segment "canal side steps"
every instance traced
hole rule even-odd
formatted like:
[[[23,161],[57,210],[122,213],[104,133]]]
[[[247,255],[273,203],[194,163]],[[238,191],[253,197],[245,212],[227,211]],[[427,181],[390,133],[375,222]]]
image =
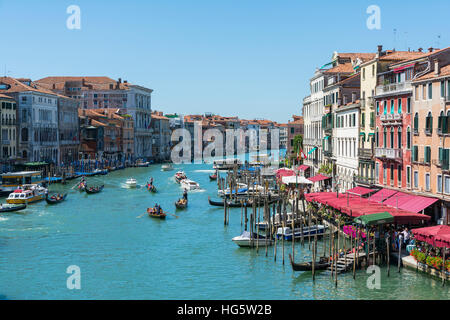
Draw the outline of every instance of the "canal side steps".
[[[347,258],[343,257],[341,257],[337,260],[336,265],[336,270],[338,274],[340,274],[349,271],[353,269],[354,258],[354,254],[349,254],[348,253]],[[335,273],[335,266],[333,262],[326,270],[324,273],[325,274]],[[365,253],[361,252],[358,259],[360,264],[361,260],[365,258]]]

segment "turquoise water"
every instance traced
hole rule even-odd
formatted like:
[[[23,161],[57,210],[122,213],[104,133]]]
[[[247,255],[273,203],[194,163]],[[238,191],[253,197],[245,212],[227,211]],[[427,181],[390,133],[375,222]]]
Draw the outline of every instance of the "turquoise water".
[[[289,264],[287,255],[291,250],[290,243],[286,245],[286,266],[282,264],[282,247],[279,243],[276,263],[271,247],[267,258],[263,247],[258,251],[238,248],[230,239],[241,233],[240,209],[231,209],[229,226],[223,226],[223,209],[208,206],[208,195],[216,196],[216,183],[209,181],[212,165],[176,165],[174,171],[162,172],[159,165],[146,168],[132,168],[89,179],[93,184],[105,183],[105,188],[102,193],[90,196],[71,189],[76,181],[66,186],[52,185],[50,191],[69,190],[67,202],[51,207],[44,202],[30,205],[24,212],[0,215],[0,298],[7,299],[450,299],[449,286],[442,288],[440,280],[405,269],[398,274],[392,265],[390,279],[386,275],[386,269],[382,267],[381,290],[369,290],[365,284],[369,275],[359,270],[355,281],[350,274],[340,276],[337,289],[329,276],[318,274],[314,284],[310,273],[293,273]],[[199,182],[204,191],[191,192],[189,196],[189,209],[175,212],[174,201],[181,197],[182,191],[172,178],[177,169],[184,169],[189,178]],[[169,216],[166,221],[152,220],[142,213],[157,201],[164,209],[180,217]],[[144,188],[126,189],[122,185],[128,177],[135,177],[142,186],[152,176],[160,193],[151,194]],[[72,264],[81,268],[81,290],[69,290],[65,284],[69,275],[65,271]],[[310,255],[307,244],[304,249],[296,244],[296,261]]]

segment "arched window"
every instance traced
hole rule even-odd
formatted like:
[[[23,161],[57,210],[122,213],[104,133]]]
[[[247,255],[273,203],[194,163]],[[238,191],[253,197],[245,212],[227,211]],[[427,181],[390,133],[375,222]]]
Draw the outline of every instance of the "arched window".
[[[440,115],[438,119],[438,134],[440,134],[444,131],[442,130],[443,128],[443,124],[445,123],[443,123],[445,118],[444,116],[444,112],[442,111],[441,110]]]
[[[23,150],[22,155],[23,159],[27,159],[27,151],[25,150]]]
[[[425,130],[426,134],[431,134],[432,132],[433,119],[432,114],[433,113],[429,112],[426,118],[426,126]]]
[[[390,129],[390,148],[394,148],[394,129],[392,126]]]
[[[384,148],[387,148],[387,129],[385,126],[383,136],[383,144]]]
[[[414,133],[416,134],[418,133],[419,123],[419,116],[417,112],[414,117]]]
[[[398,127],[398,135],[397,148],[399,148],[399,150],[402,146],[402,131],[401,127]]]
[[[376,141],[376,146],[378,147],[380,146],[379,141],[379,130],[377,127],[375,139]]]

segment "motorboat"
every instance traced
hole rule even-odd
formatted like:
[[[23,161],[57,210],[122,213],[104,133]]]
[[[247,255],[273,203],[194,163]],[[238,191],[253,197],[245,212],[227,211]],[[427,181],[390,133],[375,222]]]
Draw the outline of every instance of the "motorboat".
[[[249,190],[247,185],[243,183],[237,183],[237,195],[247,195]],[[226,196],[230,196],[230,193],[233,195],[236,195],[236,187],[234,187],[230,192],[230,188],[226,188],[225,190],[218,190],[218,196],[222,197]]]
[[[33,185],[24,185],[14,191],[14,192],[10,193],[6,201],[9,204],[26,204],[35,202],[43,200],[46,198],[48,191],[47,189],[39,185],[31,184]]]
[[[236,237],[232,238],[232,241],[240,247],[256,247],[257,244],[260,248],[266,245],[273,245],[274,241],[271,239],[259,234],[255,233],[251,234],[250,232],[246,231],[244,231],[241,235]]]
[[[174,176],[175,179],[177,183],[180,183],[183,179],[187,179],[187,177],[184,171],[178,171]]]
[[[142,159],[138,159],[135,164],[136,167],[147,167],[151,164],[150,163],[145,161]]]
[[[302,228],[304,229],[299,228],[295,228],[294,230],[294,234],[295,238],[296,239],[307,236],[318,235],[322,235],[326,232],[326,227],[323,225],[315,225],[310,227],[306,226]],[[281,227],[277,229],[277,239],[281,239],[281,237],[285,237],[283,238],[288,241],[292,241],[292,229],[289,227]]]
[[[161,168],[163,172],[164,171],[169,171],[173,170],[173,167],[171,163],[166,163],[168,164],[163,164]]]
[[[19,211],[24,209],[28,206],[25,204],[0,204],[0,213],[11,212]]]
[[[200,185],[196,182],[192,180],[188,179],[182,179],[180,183],[182,188],[188,190],[188,191],[200,189]]]
[[[128,178],[130,179],[127,179],[125,185],[126,183],[127,187],[132,188],[136,188],[137,184],[137,183],[136,179],[132,178]]]

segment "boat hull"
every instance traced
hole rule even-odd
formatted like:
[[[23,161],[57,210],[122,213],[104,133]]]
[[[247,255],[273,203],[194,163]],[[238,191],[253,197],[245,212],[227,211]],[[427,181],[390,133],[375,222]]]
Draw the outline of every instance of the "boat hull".
[[[3,205],[0,209],[0,213],[7,212],[13,212],[22,210],[26,208],[28,206],[25,204],[21,204],[23,205],[8,206],[4,207]]]
[[[39,195],[37,195],[29,198],[27,199],[8,199],[5,201],[9,204],[27,204],[36,202],[41,201],[45,199],[45,195],[43,194]]]

